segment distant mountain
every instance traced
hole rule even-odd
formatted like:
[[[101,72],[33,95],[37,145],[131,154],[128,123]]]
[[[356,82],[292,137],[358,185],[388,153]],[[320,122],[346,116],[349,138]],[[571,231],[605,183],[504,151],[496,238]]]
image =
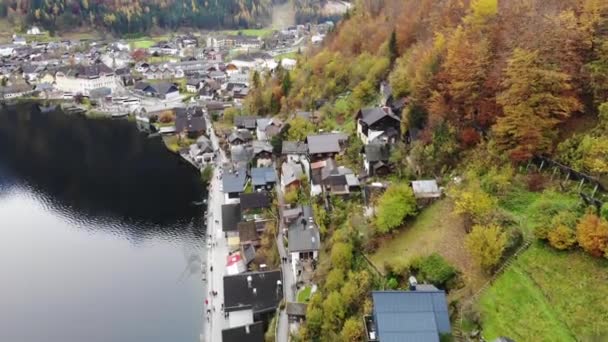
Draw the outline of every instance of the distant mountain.
[[[133,33],[146,32],[155,27],[174,29],[181,27],[218,28],[244,28],[262,25],[269,21],[271,12],[272,0],[5,0],[0,2],[0,17],[5,17],[10,20],[16,25],[24,26],[35,23],[51,31],[67,30],[83,26],[90,26],[108,29],[116,33]]]
[[[147,32],[154,27],[169,29],[176,29],[182,27],[193,27],[209,29],[226,28],[253,28],[270,24],[273,5],[293,1],[298,23],[338,18],[348,5],[349,1],[323,0],[1,0],[0,5],[0,18],[6,18],[16,27],[24,28],[28,25],[37,24],[52,32],[70,30],[83,26],[102,28],[122,34]]]

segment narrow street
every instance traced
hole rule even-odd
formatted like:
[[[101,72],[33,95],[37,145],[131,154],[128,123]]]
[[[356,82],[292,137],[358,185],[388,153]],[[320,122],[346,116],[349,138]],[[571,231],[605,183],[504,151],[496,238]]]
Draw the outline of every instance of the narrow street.
[[[211,342],[212,341],[222,341],[222,331],[225,326],[226,320],[221,309],[223,302],[224,295],[223,290],[223,278],[225,274],[225,269],[226,257],[228,254],[228,246],[227,241],[222,231],[222,226],[221,207],[224,203],[224,195],[220,189],[221,180],[218,178],[223,163],[226,159],[225,154],[219,148],[219,142],[212,128],[211,130],[210,139],[214,148],[220,152],[214,165],[214,171],[212,179],[209,186],[208,219],[207,232],[208,243],[205,258],[207,267],[205,271],[207,281],[204,287],[204,297],[209,303],[205,305],[202,318],[203,320],[203,334],[201,334],[201,341]],[[208,127],[211,127],[211,122],[207,114],[205,114]],[[218,293],[214,296],[211,294],[212,290]]]
[[[276,185],[275,189],[279,206],[279,216],[280,220],[279,225],[278,234],[276,238],[276,242],[281,259],[285,256],[289,261],[291,259],[285,247],[283,235],[284,229],[286,228],[284,223],[283,212],[285,205],[284,197],[279,185]],[[294,301],[295,295],[295,281],[290,262],[282,263],[281,265],[284,283],[284,294],[286,303]],[[278,323],[276,341],[281,342],[289,342],[289,324],[286,311],[281,309]]]

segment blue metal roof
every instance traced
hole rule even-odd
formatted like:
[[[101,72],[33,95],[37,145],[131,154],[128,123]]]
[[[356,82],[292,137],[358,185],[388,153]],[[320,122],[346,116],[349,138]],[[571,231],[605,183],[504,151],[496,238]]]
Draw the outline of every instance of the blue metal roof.
[[[372,292],[374,307],[374,315],[379,339],[383,342],[407,342],[411,341],[422,342],[438,342],[440,334],[451,332],[446,299],[444,291],[436,290],[434,291],[378,291]]]
[[[254,186],[262,186],[267,184],[276,182],[276,175],[275,170],[271,167],[264,167],[260,168],[252,168],[251,173],[252,182]]]

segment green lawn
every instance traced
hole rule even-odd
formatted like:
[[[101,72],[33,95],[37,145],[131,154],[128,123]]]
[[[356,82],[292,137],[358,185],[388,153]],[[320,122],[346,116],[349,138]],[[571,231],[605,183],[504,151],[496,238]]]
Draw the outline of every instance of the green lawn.
[[[133,49],[146,49],[152,47],[155,43],[156,42],[150,39],[144,38],[145,39],[141,39],[130,41],[130,44]]]
[[[306,303],[307,303],[310,297],[311,293],[311,286],[306,286],[298,292],[297,297],[297,302]]]
[[[241,34],[246,36],[250,36],[265,37],[270,35],[274,32],[273,31],[272,29],[244,29],[240,30],[229,30],[223,31],[221,32],[225,34],[234,35]]]
[[[534,245],[519,257],[509,269],[483,294],[478,303],[483,325],[483,334],[486,339],[491,340],[500,336],[508,336],[519,341],[576,341],[606,340],[608,336],[608,270],[608,260],[593,258],[581,252],[559,252],[543,245]]]
[[[478,266],[472,262],[470,256],[464,247],[464,239],[466,235],[461,217],[453,213],[453,203],[448,197],[437,201],[422,211],[412,222],[407,224],[392,236],[381,242],[377,251],[369,256],[371,260],[379,269],[383,270],[385,263],[395,260],[407,261],[418,256],[426,256],[436,252],[441,255],[461,272],[465,287],[451,293],[452,298],[458,298],[466,296],[482,286],[488,280]]]

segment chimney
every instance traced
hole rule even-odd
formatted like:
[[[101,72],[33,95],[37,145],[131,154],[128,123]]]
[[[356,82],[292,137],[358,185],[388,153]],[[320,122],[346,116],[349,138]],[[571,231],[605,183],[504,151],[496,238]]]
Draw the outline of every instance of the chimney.
[[[245,330],[246,334],[250,334],[250,329],[249,325],[245,325]]]
[[[253,280],[251,276],[250,275],[245,279],[247,279],[248,287],[248,288],[252,288],[252,280]]]
[[[276,289],[277,297],[278,298],[282,297],[282,284],[281,280],[277,280],[276,285],[277,285]]]
[[[389,114],[390,112],[390,108],[386,106],[383,106],[382,109],[385,113]]]
[[[254,287],[252,291],[254,296],[258,295],[257,294],[257,289],[255,288]]]
[[[417,280],[414,276],[410,276],[408,280],[409,284],[409,290],[412,291],[416,291],[417,281]]]

